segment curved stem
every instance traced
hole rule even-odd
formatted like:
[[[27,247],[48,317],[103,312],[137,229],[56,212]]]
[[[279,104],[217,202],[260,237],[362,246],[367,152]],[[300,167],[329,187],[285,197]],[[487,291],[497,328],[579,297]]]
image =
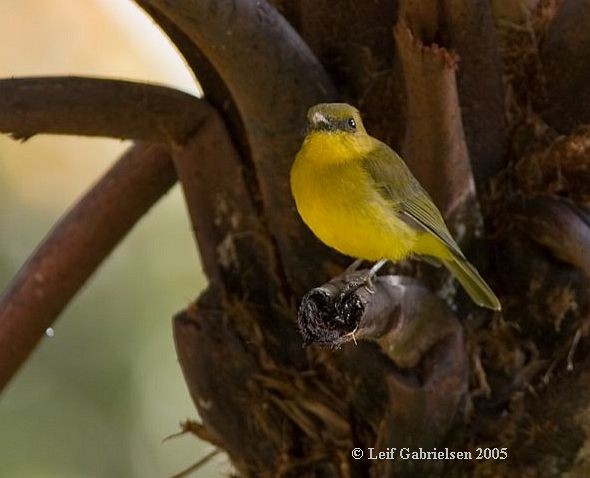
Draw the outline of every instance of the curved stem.
[[[211,63],[195,43],[173,22],[157,8],[150,4],[148,0],[134,0],[138,5],[154,20],[170,39],[182,55],[187,64],[194,74],[195,81],[199,83],[203,90],[208,102],[215,108],[222,117],[243,159],[248,158],[250,154],[246,135],[234,101],[227,87]]]
[[[140,144],[130,149],[54,227],[20,270],[0,297],[0,389],[1,391],[28,356],[58,315],[105,258],[145,213],[177,181],[169,151],[165,146]]]
[[[39,133],[84,135],[183,143],[211,111],[207,103],[191,95],[168,87],[118,80],[76,77],[33,77],[0,80],[0,132],[10,133],[16,139],[26,139]]]
[[[212,3],[204,0],[191,1],[141,0],[164,14],[194,42],[211,63],[227,86],[238,108],[246,130],[267,219],[276,239],[282,264],[292,289],[298,294],[303,294],[310,286],[327,277],[327,271],[320,267],[311,268],[304,265],[309,263],[322,264],[326,256],[326,249],[318,244],[297,216],[289,190],[289,169],[300,142],[307,108],[311,105],[334,97],[334,90],[321,65],[290,25],[266,1],[226,0]]]

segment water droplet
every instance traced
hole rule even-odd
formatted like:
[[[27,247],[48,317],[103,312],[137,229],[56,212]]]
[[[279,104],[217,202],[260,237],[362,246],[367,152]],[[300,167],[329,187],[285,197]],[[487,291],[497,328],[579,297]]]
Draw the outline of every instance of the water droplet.
[[[50,327],[46,329],[45,334],[48,337],[54,337],[55,333],[54,329],[51,327]]]

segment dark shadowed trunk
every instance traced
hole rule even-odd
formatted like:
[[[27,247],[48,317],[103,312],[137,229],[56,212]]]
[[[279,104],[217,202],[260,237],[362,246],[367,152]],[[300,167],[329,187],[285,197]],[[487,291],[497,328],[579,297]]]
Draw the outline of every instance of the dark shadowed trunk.
[[[205,90],[203,101],[165,88],[89,79],[17,79],[0,81],[0,129],[22,139],[42,132],[127,137],[168,145],[136,146],[78,207],[101,210],[88,221],[112,221],[108,207],[121,193],[108,181],[126,179],[142,190],[131,214],[121,216],[114,237],[89,239],[74,208],[50,234],[0,299],[0,384],[5,384],[24,360],[45,329],[106,254],[176,177],[181,182],[209,286],[205,292],[173,319],[174,335],[181,367],[202,422],[188,422],[186,428],[227,452],[239,476],[381,477],[386,476],[590,476],[590,359],[586,342],[590,320],[590,0],[538,0],[516,9],[511,1],[457,0],[385,0],[372,2],[291,0],[136,0],[177,46]],[[324,247],[299,220],[289,189],[289,169],[301,141],[306,109],[317,102],[342,100],[359,106],[369,132],[397,149],[439,206],[460,244],[502,300],[502,314],[475,307],[442,270],[413,262],[396,266],[376,280],[374,295],[351,286],[358,274],[340,276],[349,261]],[[400,459],[400,449],[470,451],[473,459]],[[73,278],[58,291],[35,282],[40,273]],[[137,160],[146,162],[149,174],[165,179],[151,183],[132,168]],[[394,447],[397,460],[370,460],[368,455]],[[83,270],[76,270],[76,248],[91,249]],[[43,269],[47,256],[62,267]],[[67,247],[59,237],[72,229]],[[356,447],[364,452],[359,460],[351,454]]]

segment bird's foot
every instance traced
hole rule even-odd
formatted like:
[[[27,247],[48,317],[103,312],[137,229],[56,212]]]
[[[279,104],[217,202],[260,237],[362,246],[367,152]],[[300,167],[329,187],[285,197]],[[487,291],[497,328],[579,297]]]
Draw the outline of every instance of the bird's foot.
[[[373,280],[373,278],[375,274],[371,274],[371,271],[369,271],[364,278],[363,283],[364,286],[369,294],[374,294],[375,292]]]
[[[370,294],[374,294],[375,292],[373,283],[373,279],[377,274],[380,269],[387,263],[387,259],[381,259],[372,266],[365,277],[364,284],[367,290]]]
[[[346,285],[341,294],[343,296],[363,286],[365,287],[368,293],[373,294],[375,293],[375,289],[373,280],[379,271],[387,261],[385,258],[376,263],[364,274],[354,277],[346,279]],[[354,271],[362,262],[361,258],[352,264],[346,271],[345,274],[354,272]]]
[[[352,293],[361,287],[367,285],[366,275],[354,277],[352,278],[346,279],[344,286],[340,293],[340,297],[343,298],[349,294]]]
[[[358,329],[358,325],[357,325],[354,330],[344,335],[340,338],[341,343],[345,343],[349,341],[350,341],[351,338],[355,345],[358,345],[355,335]]]

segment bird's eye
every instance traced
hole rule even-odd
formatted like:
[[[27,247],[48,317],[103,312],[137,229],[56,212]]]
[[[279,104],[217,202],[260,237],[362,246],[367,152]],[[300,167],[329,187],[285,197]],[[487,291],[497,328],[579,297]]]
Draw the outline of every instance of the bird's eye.
[[[349,127],[354,130],[355,128],[356,130],[356,123],[354,119],[353,118],[349,118],[347,121]]]

